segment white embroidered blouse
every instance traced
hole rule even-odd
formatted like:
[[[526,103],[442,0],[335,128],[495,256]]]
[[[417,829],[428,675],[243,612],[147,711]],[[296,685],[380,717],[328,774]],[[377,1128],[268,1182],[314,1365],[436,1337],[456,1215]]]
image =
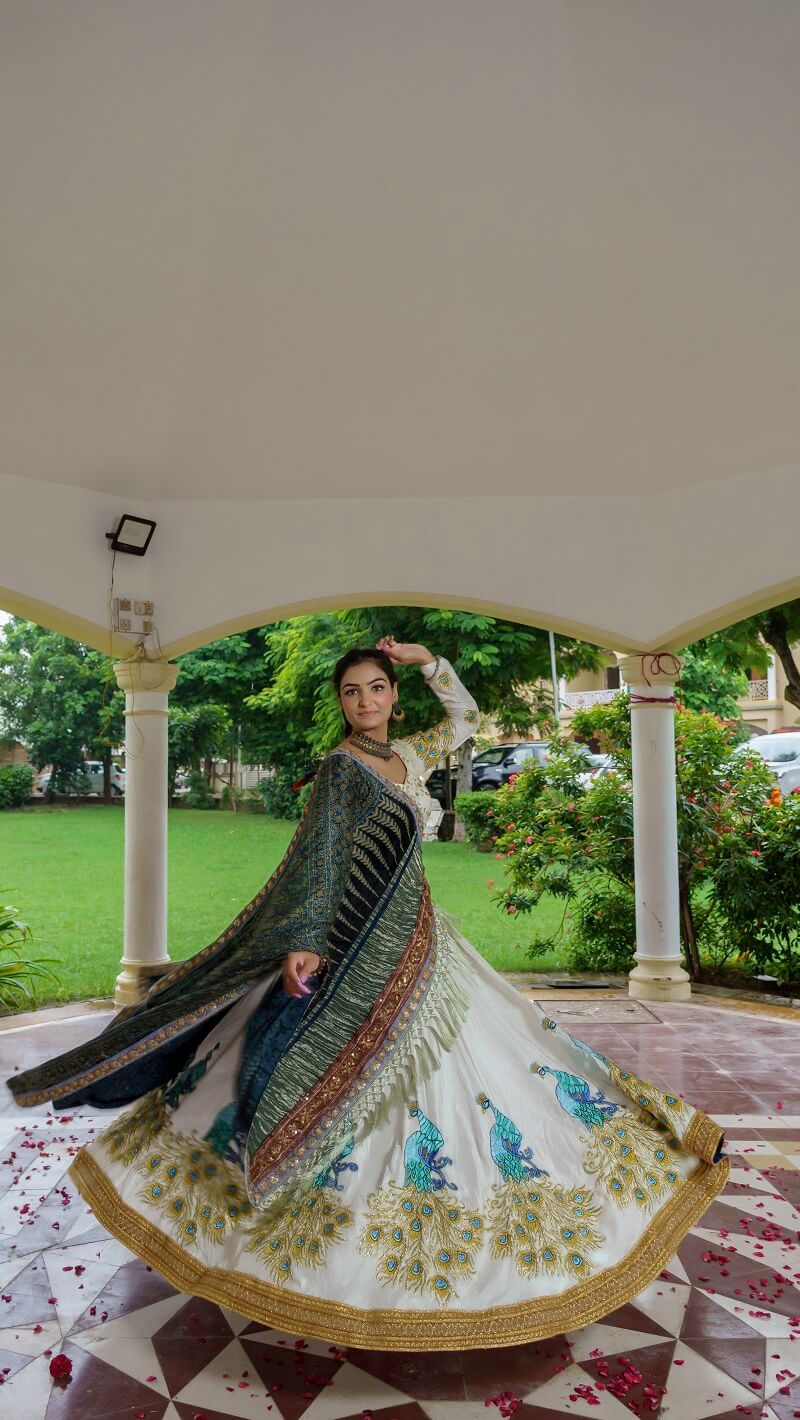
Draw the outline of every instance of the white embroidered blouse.
[[[441,702],[446,712],[446,716],[430,729],[405,738],[390,740],[391,746],[406,765],[407,775],[405,783],[392,785],[411,800],[419,823],[421,835],[425,840],[435,839],[443,813],[441,806],[430,796],[426,788],[426,780],[443,756],[454,751],[479,728],[480,714],[477,704],[458,677],[450,662],[440,656],[438,663],[434,661],[421,665],[420,670]]]

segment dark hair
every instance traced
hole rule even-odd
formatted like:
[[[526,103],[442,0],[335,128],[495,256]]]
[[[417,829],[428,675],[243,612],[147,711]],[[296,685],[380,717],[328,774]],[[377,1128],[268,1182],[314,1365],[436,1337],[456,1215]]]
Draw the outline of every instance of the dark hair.
[[[341,683],[345,674],[351,667],[371,661],[379,666],[392,687],[398,683],[398,676],[394,665],[387,653],[381,650],[362,647],[350,649],[335,665],[332,677],[337,696],[340,692]],[[345,727],[344,732],[345,736],[349,736],[352,732],[352,727],[344,716]]]

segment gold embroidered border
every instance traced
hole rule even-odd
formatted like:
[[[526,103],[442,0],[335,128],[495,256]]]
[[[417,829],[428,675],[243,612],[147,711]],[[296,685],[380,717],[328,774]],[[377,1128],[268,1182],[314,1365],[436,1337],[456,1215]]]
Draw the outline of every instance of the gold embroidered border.
[[[697,1110],[689,1124],[684,1137],[683,1146],[687,1151],[708,1163],[712,1162],[716,1153],[721,1149],[724,1139],[724,1132],[717,1123],[700,1110]]]
[[[40,1090],[15,1092],[15,1101],[19,1104],[40,1104],[82,1088],[118,1071],[141,1056],[154,1050],[177,1034],[215,1012],[224,1004],[234,1001],[250,989],[250,983],[219,994],[214,999],[175,1019],[153,1033],[84,1071]]]
[[[342,1113],[347,1098],[374,1056],[373,1072],[379,1068],[379,1062],[386,1054],[386,1038],[397,1034],[410,1002],[417,1002],[433,970],[433,961],[425,965],[434,920],[430,888],[425,884],[416,923],[403,956],[368,1017],[339,1054],[308,1096],[299,1100],[254,1152],[249,1169],[249,1180],[259,1187],[267,1174],[283,1166],[292,1168],[314,1147],[325,1130],[325,1115]],[[303,1141],[298,1150],[298,1138]]]
[[[629,1257],[560,1295],[485,1309],[443,1311],[384,1309],[366,1311],[346,1303],[292,1293],[255,1277],[203,1265],[120,1198],[112,1183],[84,1147],[73,1162],[68,1172],[101,1223],[177,1289],[232,1309],[265,1326],[338,1344],[398,1351],[476,1349],[522,1344],[584,1327],[634,1298],[667,1264],[682,1239],[724,1187],[729,1173],[728,1159],[714,1165],[702,1163],[683,1185],[659,1210]]]

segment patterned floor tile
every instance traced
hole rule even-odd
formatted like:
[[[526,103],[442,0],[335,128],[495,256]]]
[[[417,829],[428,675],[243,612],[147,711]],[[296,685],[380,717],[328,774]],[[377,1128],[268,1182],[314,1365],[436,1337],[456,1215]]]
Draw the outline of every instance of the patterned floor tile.
[[[707,1210],[660,1276],[632,1301],[583,1331],[526,1346],[428,1355],[339,1348],[272,1330],[229,1310],[180,1294],[99,1227],[65,1173],[80,1144],[111,1119],[41,1110],[0,1113],[0,1409],[31,1420],[131,1420],[230,1420],[257,1415],[282,1420],[478,1420],[478,1416],[544,1420],[571,1415],[605,1417],[660,1415],[662,1419],[793,1420],[800,1409],[800,1110],[796,1064],[773,1077],[762,1068],[765,1049],[795,1050],[799,1037],[766,1018],[749,1021],[747,1049],[742,1049],[741,1020],[693,1005],[665,1007],[647,1035],[611,1025],[582,1025],[581,1034],[649,1078],[676,1086],[698,1103],[698,1088],[727,1133],[733,1166],[726,1193]],[[49,1362],[61,1350],[74,1362],[71,1381],[53,1383]],[[52,1050],[52,1039],[40,1033],[37,1047],[24,1041],[26,1064]],[[0,1076],[10,1043],[0,1037]]]

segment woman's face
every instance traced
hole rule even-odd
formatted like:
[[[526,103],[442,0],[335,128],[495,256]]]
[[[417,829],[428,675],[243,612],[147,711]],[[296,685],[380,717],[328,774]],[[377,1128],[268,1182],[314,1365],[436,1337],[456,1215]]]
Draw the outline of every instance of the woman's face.
[[[339,697],[343,712],[349,724],[355,729],[375,737],[385,737],[393,705],[397,699],[399,689],[391,685],[385,673],[376,662],[364,662],[350,668],[345,672],[340,686]]]

